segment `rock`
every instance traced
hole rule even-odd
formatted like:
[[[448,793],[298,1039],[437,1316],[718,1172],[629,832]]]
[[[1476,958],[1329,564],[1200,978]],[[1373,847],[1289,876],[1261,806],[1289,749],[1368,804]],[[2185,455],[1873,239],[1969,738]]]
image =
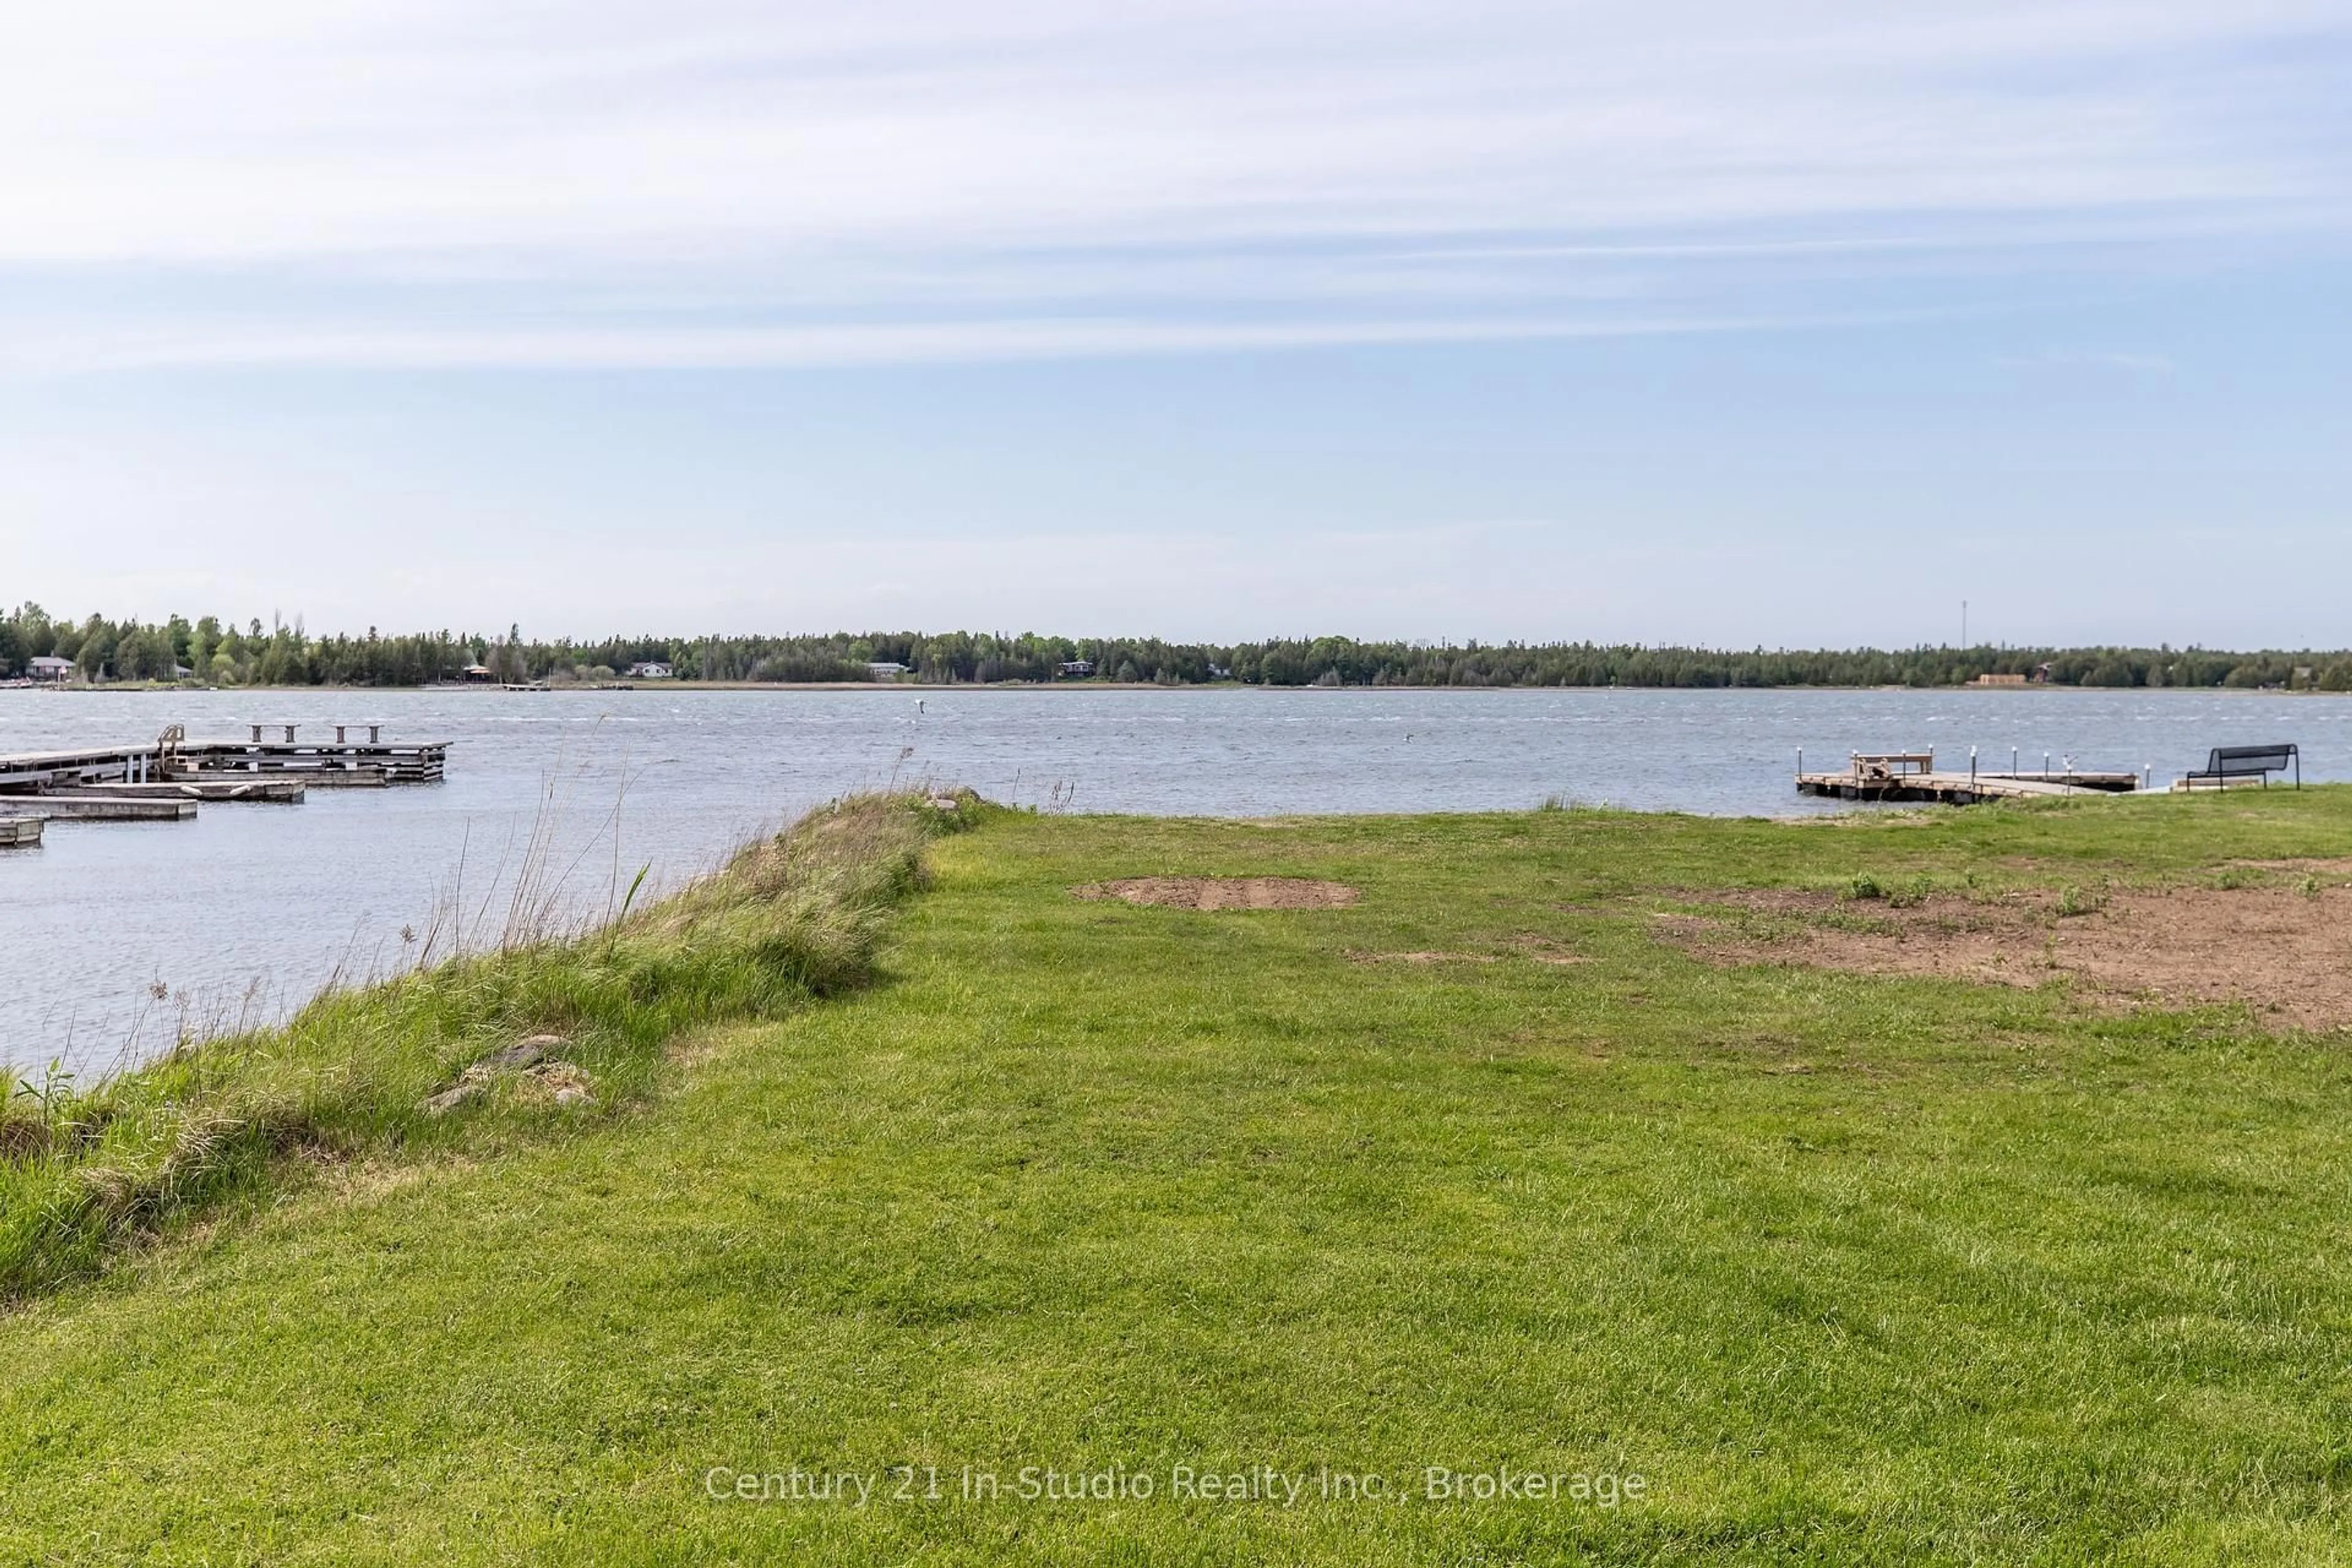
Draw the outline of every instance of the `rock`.
[[[490,1090],[496,1084],[510,1084],[524,1103],[577,1106],[593,1104],[593,1081],[587,1073],[573,1063],[551,1058],[550,1052],[569,1047],[569,1041],[558,1035],[532,1036],[486,1056],[466,1068],[454,1085],[425,1100],[422,1107],[428,1115],[440,1116]]]
[[[462,1081],[452,1088],[429,1097],[421,1105],[425,1114],[437,1117],[446,1114],[481,1094],[484,1085],[478,1081]]]
[[[552,1053],[568,1047],[569,1042],[562,1037],[551,1034],[530,1036],[481,1058],[478,1065],[496,1070],[515,1070],[529,1068],[546,1060]]]
[[[588,1074],[574,1064],[558,1061],[530,1069],[521,1076],[520,1086],[527,1097],[563,1108],[582,1107],[593,1104],[593,1081]]]

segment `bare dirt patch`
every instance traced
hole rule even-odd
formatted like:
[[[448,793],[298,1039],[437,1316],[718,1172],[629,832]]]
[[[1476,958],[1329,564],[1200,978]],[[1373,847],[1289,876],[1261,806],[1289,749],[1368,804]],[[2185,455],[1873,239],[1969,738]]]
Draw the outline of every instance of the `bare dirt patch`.
[[[1496,954],[1464,952],[1431,951],[1394,952],[1351,952],[1347,954],[1351,962],[1361,963],[1400,963],[1421,965],[1457,963],[1483,964],[1499,962]]]
[[[1290,878],[1232,878],[1162,877],[1122,879],[1072,888],[1073,896],[1088,900],[1117,900],[1132,904],[1162,906],[1206,911],[1319,910],[1348,907],[1359,902],[1358,889],[1334,882]]]
[[[1705,900],[1727,906],[1722,915],[1664,914],[1654,922],[1659,937],[1718,963],[1792,963],[1859,973],[1917,974],[2027,987],[2063,978],[2111,1005],[2165,1006],[2243,1003],[2269,1023],[2320,1030],[2352,1026],[2352,888],[2340,886],[2180,888],[2112,890],[2087,912],[2063,915],[2056,894],[2020,894],[1982,900],[1937,894],[1904,908],[1875,900],[1840,902],[1829,894],[1780,891],[1745,893]]]
[[[1417,965],[1449,963],[1493,964],[1512,958],[1523,958],[1538,963],[1559,966],[1580,964],[1591,961],[1551,938],[1535,933],[1524,933],[1507,939],[1507,952],[1438,950],[1411,951],[1376,951],[1347,950],[1346,956],[1352,962],[1361,963],[1400,963]]]

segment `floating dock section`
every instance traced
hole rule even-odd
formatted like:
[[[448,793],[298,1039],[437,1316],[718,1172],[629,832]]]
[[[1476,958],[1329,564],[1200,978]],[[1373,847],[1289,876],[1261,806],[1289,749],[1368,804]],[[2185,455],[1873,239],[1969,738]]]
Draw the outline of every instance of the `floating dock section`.
[[[261,803],[299,804],[305,798],[307,784],[300,779],[267,777],[249,779],[201,780],[193,778],[142,783],[86,784],[78,787],[79,795],[124,799],[175,798],[192,801],[229,801]]]
[[[193,819],[201,802],[299,804],[310,787],[381,787],[440,782],[444,776],[448,742],[404,742],[384,741],[382,724],[332,724],[332,740],[300,738],[297,724],[251,725],[245,739],[190,740],[177,724],[164,731],[153,743],[0,755],[0,847],[39,842],[43,817],[92,821],[171,821]]]
[[[1799,772],[1795,780],[1800,794],[1853,801],[1970,805],[1990,800],[2062,797],[2092,794],[2120,794],[2138,791],[2141,776],[2129,772],[1956,773],[1936,771],[1932,752],[1853,753],[1845,770],[1831,773]]]
[[[100,794],[42,795],[37,803],[40,814],[54,820],[126,821],[173,821],[194,819],[198,808],[196,801],[180,798],[112,796]]]

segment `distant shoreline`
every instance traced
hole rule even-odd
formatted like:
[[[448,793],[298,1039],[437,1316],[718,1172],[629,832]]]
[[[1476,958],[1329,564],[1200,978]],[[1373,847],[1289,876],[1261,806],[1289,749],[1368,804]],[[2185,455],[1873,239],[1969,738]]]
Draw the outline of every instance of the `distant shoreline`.
[[[2103,687],[2055,682],[2014,686],[1795,683],[1767,685],[1384,684],[1297,685],[1234,681],[1172,683],[1090,680],[959,682],[883,681],[712,681],[668,679],[551,685],[526,689],[491,683],[403,686],[294,684],[218,686],[140,682],[39,686],[6,684],[0,690],[44,690],[71,694],[383,692],[484,695],[630,695],[664,692],[802,692],[907,693],[1159,691],[1175,693],[1249,692],[1286,693],[1445,692],[1591,693],[1667,691],[1727,695],[1804,692],[1914,692],[1996,694],[2191,693],[2203,696],[2351,698],[2352,692],[2302,689],[2205,686]]]

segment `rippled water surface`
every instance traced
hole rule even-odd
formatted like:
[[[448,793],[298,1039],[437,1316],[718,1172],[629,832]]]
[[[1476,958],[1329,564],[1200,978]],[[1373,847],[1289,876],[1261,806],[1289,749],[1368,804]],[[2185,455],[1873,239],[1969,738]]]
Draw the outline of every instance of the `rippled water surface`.
[[[1792,795],[1798,750],[1821,767],[1856,749],[1935,748],[1944,764],[1963,767],[1971,743],[1987,768],[2070,757],[2084,769],[2154,769],[2159,786],[2219,744],[2298,741],[2307,780],[2352,778],[2352,700],[2264,694],[2147,691],[1093,691],[1078,689],[688,692],[643,688],[628,692],[0,693],[0,752],[148,740],[174,721],[196,737],[242,735],[250,721],[305,725],[380,720],[388,741],[452,741],[446,784],[375,791],[316,791],[299,806],[205,805],[194,822],[147,825],[51,823],[42,847],[0,851],[0,1058],[31,1066],[61,1055],[87,1070],[168,1043],[176,1029],[276,1015],[333,977],[396,965],[411,931],[455,906],[478,932],[501,924],[535,823],[552,847],[539,861],[572,911],[593,911],[646,864],[657,887],[694,874],[746,836],[845,790],[919,779],[968,784],[997,799],[1087,811],[1238,815],[1524,809],[1549,795],[1643,808],[1770,816],[1831,808]]]

